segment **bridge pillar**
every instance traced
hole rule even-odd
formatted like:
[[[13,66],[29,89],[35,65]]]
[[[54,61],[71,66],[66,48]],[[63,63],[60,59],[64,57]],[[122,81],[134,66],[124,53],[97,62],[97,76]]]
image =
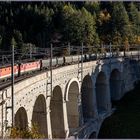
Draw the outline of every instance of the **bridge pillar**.
[[[106,113],[104,112],[109,112],[111,111],[111,107],[110,94],[109,78],[106,76],[104,72],[100,72],[97,77],[96,80],[95,89],[96,87],[96,98],[97,104],[98,114],[102,114],[103,112]]]
[[[82,126],[84,123],[83,112],[82,108],[81,95],[83,93],[80,92],[78,99],[78,104],[79,118],[79,126]]]
[[[112,101],[119,100],[121,97],[121,91],[123,90],[122,87],[123,89],[122,84],[121,76],[122,78],[121,73],[118,69],[113,69],[110,75],[110,93],[111,99]]]
[[[83,117],[81,117],[83,121],[83,123],[87,122],[87,121],[95,118],[95,110],[94,103],[95,105],[94,101],[95,101],[94,97],[95,93],[93,89],[94,87],[93,83],[92,78],[90,75],[86,75],[83,80],[81,90],[81,99],[82,103],[81,101],[82,105],[81,104],[82,108],[82,112],[81,116]]]
[[[64,126],[66,137],[67,139],[69,136],[69,130],[68,123],[67,110],[66,101],[63,97],[63,112],[64,118],[63,116],[64,120]]]
[[[52,131],[51,126],[50,113],[51,109],[50,111],[50,105],[51,97],[49,95],[46,100],[46,104],[47,114],[47,123],[48,135],[48,139],[52,139]]]
[[[97,102],[96,97],[97,99],[96,94],[96,80],[94,74],[92,77],[93,84],[92,82],[93,88],[93,101],[94,113],[96,119],[98,116]]]
[[[111,103],[110,92],[110,88],[109,79],[108,77],[106,86],[107,90],[107,94],[106,98],[107,102],[107,111],[110,112],[111,112]]]
[[[127,91],[126,88],[126,84],[124,78],[123,80],[123,76],[122,79],[120,81],[120,86],[121,86],[119,99],[121,99]]]

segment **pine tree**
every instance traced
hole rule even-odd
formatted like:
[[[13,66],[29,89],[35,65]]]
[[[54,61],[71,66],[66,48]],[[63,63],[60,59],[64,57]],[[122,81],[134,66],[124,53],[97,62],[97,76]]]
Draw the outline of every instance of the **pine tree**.
[[[83,21],[83,25],[84,31],[83,36],[84,34],[83,38],[83,42],[86,44],[84,45],[93,45],[93,43],[97,44],[98,43],[97,40],[96,25],[95,18],[90,14],[92,13],[88,12],[85,8],[82,8],[81,13],[82,11],[82,17],[81,18]]]
[[[132,1],[129,6],[130,6],[129,13],[128,11],[130,20],[133,33],[133,36],[136,38],[134,38],[133,37],[133,42],[134,41],[134,39],[135,39],[136,42],[137,41],[138,39],[139,34],[140,32],[140,28],[139,30],[140,26],[139,27],[140,23],[140,14],[137,8],[134,4]],[[137,43],[135,42],[133,43]]]
[[[127,39],[129,39],[127,40],[131,39],[132,35],[131,25],[130,24],[128,15],[126,10],[123,4],[123,2],[114,2],[113,5],[113,11],[111,15],[112,19],[111,20],[113,21],[111,21],[113,32],[112,31],[113,38],[116,38],[116,34],[118,37],[117,37],[118,39],[116,43],[118,44],[122,43],[120,44],[124,44]],[[114,40],[113,42],[115,43]]]

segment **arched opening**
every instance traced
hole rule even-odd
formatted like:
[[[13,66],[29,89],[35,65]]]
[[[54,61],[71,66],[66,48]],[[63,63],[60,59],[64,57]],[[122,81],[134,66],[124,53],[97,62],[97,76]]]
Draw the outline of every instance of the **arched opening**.
[[[113,129],[116,133],[118,131],[116,130],[116,132],[114,128],[116,125],[116,128],[117,128],[119,124],[118,125],[115,123],[116,121],[120,123],[120,120],[119,122],[117,118],[117,121],[115,116],[112,122],[111,120],[110,122],[111,118],[112,117],[109,117],[105,119],[100,126],[97,137],[99,139],[113,139],[116,137],[112,137],[111,134],[111,133]],[[120,136],[120,133],[119,134]]]
[[[92,132],[88,139],[92,139],[96,138],[97,140],[96,132],[94,132],[96,131]]]
[[[50,106],[51,111],[50,113],[51,121],[52,133],[52,137],[55,138],[65,138],[64,123],[63,110],[63,106],[62,93],[61,88],[58,86],[56,86],[53,91],[53,95],[51,99]]]
[[[116,69],[115,69],[111,72],[110,79],[110,92],[111,100],[114,101],[119,99],[120,98],[121,90],[121,77],[120,72]]]
[[[107,110],[108,106],[107,108],[108,103],[107,94],[107,80],[105,75],[104,72],[100,72],[97,77],[95,87],[96,85],[96,95],[97,109],[99,114]]]
[[[82,107],[84,122],[85,122],[89,119],[93,118],[94,116],[93,100],[93,86],[91,77],[88,75],[83,79],[83,81],[81,89],[82,94],[81,97],[82,103]]]
[[[44,136],[46,139],[47,137],[47,125],[46,110],[46,103],[44,95],[39,95],[38,98],[37,98],[33,109],[32,122],[33,125],[37,125],[38,130],[40,134]]]
[[[21,130],[25,130],[28,126],[28,122],[27,115],[26,111],[24,107],[20,107],[16,113],[15,116],[15,124],[16,128],[17,128]]]
[[[74,82],[72,82],[69,88],[68,93],[67,109],[68,125],[69,126],[70,134],[70,136],[72,132],[78,127],[79,127],[79,116],[78,107],[78,103],[79,89],[78,84],[75,80]]]

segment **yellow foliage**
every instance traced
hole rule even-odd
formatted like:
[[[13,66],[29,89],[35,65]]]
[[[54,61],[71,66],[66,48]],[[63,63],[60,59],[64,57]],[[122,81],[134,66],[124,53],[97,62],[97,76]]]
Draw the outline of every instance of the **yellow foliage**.
[[[21,128],[14,127],[11,129],[11,133],[10,138],[28,138],[35,139],[44,138],[44,135],[40,134],[38,130],[38,128],[36,124],[33,124],[31,128],[19,129]]]
[[[100,14],[100,20],[102,21],[106,21],[110,20],[111,16],[110,15],[107,11],[108,10],[103,10],[105,11],[101,11]]]
[[[125,38],[124,45],[125,50],[128,51],[129,51],[129,43],[128,38]]]
[[[140,44],[140,36],[135,36],[134,39],[135,44]]]

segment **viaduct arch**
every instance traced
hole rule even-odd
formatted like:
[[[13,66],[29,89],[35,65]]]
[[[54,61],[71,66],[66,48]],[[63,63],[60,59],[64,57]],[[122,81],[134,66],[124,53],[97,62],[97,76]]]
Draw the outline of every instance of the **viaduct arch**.
[[[55,138],[65,138],[64,122],[63,106],[62,91],[60,86],[56,86],[53,90],[53,93],[50,104],[50,111],[51,109],[50,115],[51,119],[52,133],[52,137]]]
[[[121,90],[121,74],[119,70],[117,69],[113,69],[110,75],[110,92],[111,100],[113,101],[118,99],[119,96],[120,98]]]
[[[39,95],[36,100],[33,108],[32,121],[32,125],[36,125],[40,134],[45,136],[46,139],[47,137],[47,121],[46,114],[47,116],[46,107],[46,101],[44,95]]]
[[[82,106],[83,118],[85,123],[88,119],[90,119],[94,118],[95,114],[93,100],[94,96],[92,95],[96,93],[93,92],[93,84],[91,76],[87,75],[86,75],[83,80],[81,90],[81,94]]]
[[[18,129],[22,130],[26,130],[24,129],[28,128],[28,120],[26,111],[24,107],[20,107],[17,111],[15,115],[15,125]]]
[[[79,114],[78,105],[79,93],[80,95],[79,90],[79,86],[77,82],[78,81],[72,81],[70,84],[69,88],[68,89],[68,99],[66,103],[67,109],[67,114],[68,122],[69,130],[70,132],[69,131],[70,135],[75,129],[79,127]]]
[[[107,86],[108,82],[107,84],[107,78],[104,72],[103,71],[99,72],[99,74],[97,75],[96,82],[95,87],[96,85],[96,96],[97,106],[98,114],[103,113],[101,112],[107,111],[108,107],[107,104],[108,106],[108,101],[107,97],[108,99],[108,93]]]
[[[26,79],[16,84],[15,85],[15,119],[16,125],[22,129],[24,129],[26,126],[31,127],[31,124],[38,124],[39,132],[45,136],[45,138],[68,138],[69,136],[73,136],[79,138],[88,138],[93,131],[95,138],[98,133],[98,129],[101,125],[102,121],[112,113],[112,110],[108,107],[111,103],[109,99],[116,100],[124,95],[121,90],[122,82],[122,78],[126,88],[129,86],[124,82],[128,80],[123,78],[123,68],[124,64],[121,58],[118,59],[104,60],[99,62],[93,61],[83,63],[83,78],[82,81],[79,72],[79,67],[77,64],[65,66],[65,67],[55,69],[52,71],[53,75],[52,80],[53,81],[52,88],[52,93],[48,84],[50,81],[50,72],[46,71],[29,79]],[[4,112],[7,104],[10,107],[11,99],[6,97],[11,95],[11,87],[6,88],[8,95],[4,96],[4,100],[6,100],[6,105],[0,106],[0,112],[3,108],[3,112]],[[6,117],[4,113],[3,114],[3,118],[10,118],[11,113],[9,109]],[[133,81],[130,80],[129,87],[133,88]],[[130,72],[126,70],[125,74],[129,75],[129,78],[131,77]],[[113,89],[119,89],[120,92],[115,93]],[[11,120],[8,120],[8,124],[11,125]],[[25,127],[21,122],[25,122]],[[24,116],[24,120],[22,117],[19,116]],[[4,91],[0,91],[1,94]],[[0,117],[0,123],[2,120]],[[124,77],[128,78],[128,76]],[[83,119],[81,122],[81,118]]]

